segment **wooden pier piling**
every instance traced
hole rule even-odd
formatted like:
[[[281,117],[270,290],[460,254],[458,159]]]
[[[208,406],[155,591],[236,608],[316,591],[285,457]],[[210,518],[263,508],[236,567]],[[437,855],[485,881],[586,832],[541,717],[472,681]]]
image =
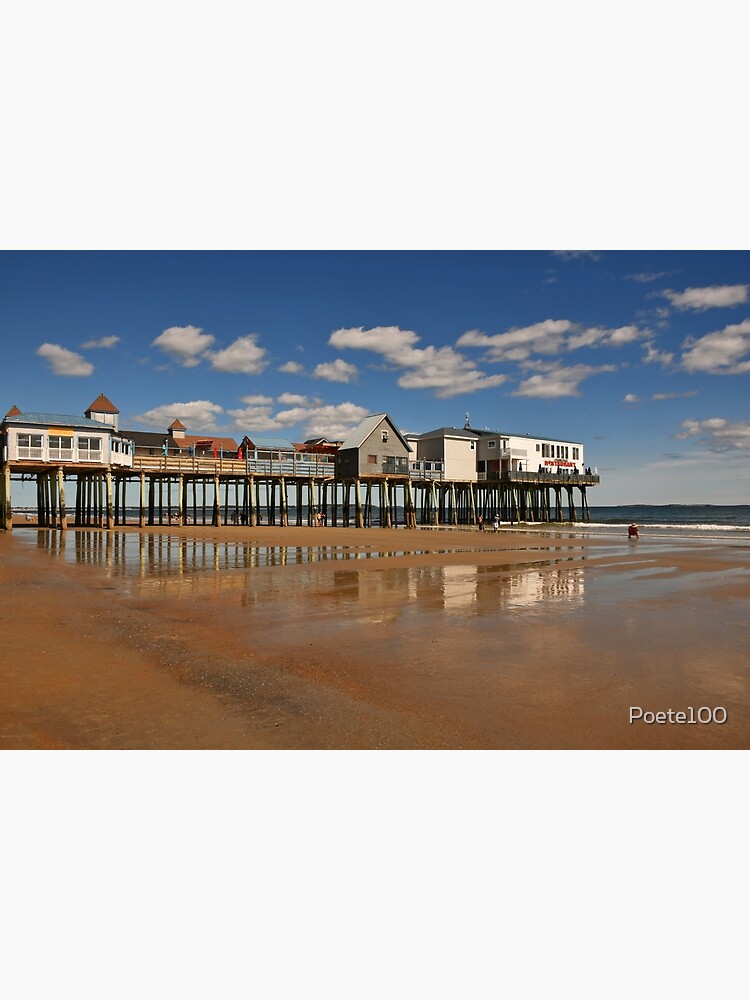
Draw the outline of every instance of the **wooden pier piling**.
[[[0,477],[0,527],[11,528],[11,480],[17,478],[36,482],[37,523],[43,527],[67,527],[66,484],[74,489],[73,517],[76,527],[114,528],[132,522],[141,527],[193,523],[220,528],[224,525],[316,525],[320,523],[357,527],[475,526],[480,515],[487,524],[497,515],[503,523],[552,523],[590,521],[587,487],[598,483],[598,476],[559,477],[509,474],[501,478],[463,481],[387,474],[338,479],[331,474],[291,475],[253,471],[241,462],[192,463],[167,458],[138,466],[132,467],[71,468],[60,465],[17,468],[6,463]],[[135,486],[134,507],[127,507],[129,483]]]

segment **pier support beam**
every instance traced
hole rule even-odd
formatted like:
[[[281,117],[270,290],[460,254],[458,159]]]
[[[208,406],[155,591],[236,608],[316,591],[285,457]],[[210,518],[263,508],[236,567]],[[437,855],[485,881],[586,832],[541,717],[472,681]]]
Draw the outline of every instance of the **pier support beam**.
[[[187,495],[185,478],[181,472],[178,476],[177,487],[177,523],[180,527],[184,522],[185,511],[187,506]]]
[[[213,480],[214,486],[214,495],[212,519],[212,526],[219,527],[221,526],[220,493],[219,494],[220,487],[218,475],[215,475]]]
[[[112,488],[112,475],[110,470],[107,470],[105,474],[106,498],[106,526],[107,530],[112,530],[114,526],[113,493]]]
[[[139,527],[145,527],[145,500],[146,494],[145,477],[145,473],[141,471],[140,478],[139,511]]]
[[[10,468],[6,465],[3,470],[2,479],[0,483],[0,527],[8,531],[12,531],[12,516],[11,489]]]
[[[58,467],[57,472],[58,495],[59,507],[59,528],[64,531],[67,527],[67,515],[65,498],[64,481],[63,471],[62,467]]]
[[[355,523],[357,528],[361,528],[364,526],[362,510],[361,495],[360,489],[361,485],[360,480],[357,478],[354,483],[355,497]]]

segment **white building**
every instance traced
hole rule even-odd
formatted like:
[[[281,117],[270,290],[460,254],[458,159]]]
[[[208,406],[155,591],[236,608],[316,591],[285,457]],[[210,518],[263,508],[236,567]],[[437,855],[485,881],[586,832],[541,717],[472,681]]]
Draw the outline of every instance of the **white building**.
[[[412,474],[457,481],[473,481],[499,478],[520,473],[583,474],[585,470],[583,443],[554,438],[512,434],[500,431],[479,430],[467,426],[463,428],[443,427],[421,434],[408,434],[407,439],[413,450]]]
[[[106,423],[102,420],[65,414],[34,412],[20,412],[15,406],[0,424],[2,435],[2,463],[109,466],[132,467],[134,448],[132,442],[115,434],[116,418]]]
[[[437,478],[459,481],[477,481],[478,476],[477,457],[477,432],[464,428],[442,427],[419,435],[413,434],[407,435],[406,439],[412,449],[411,474],[416,477]]]
[[[581,474],[585,471],[583,443],[556,438],[510,434],[498,431],[485,431],[477,432],[477,467],[480,478],[495,478],[498,473],[554,473]]]

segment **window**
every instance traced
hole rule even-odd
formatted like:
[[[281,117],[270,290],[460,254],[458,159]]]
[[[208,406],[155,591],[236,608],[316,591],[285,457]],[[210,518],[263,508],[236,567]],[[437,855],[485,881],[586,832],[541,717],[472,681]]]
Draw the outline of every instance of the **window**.
[[[471,440],[470,445],[471,450],[475,450],[475,442]]]
[[[72,460],[72,450],[73,440],[72,436],[50,434],[49,439],[49,456],[51,460]]]
[[[387,442],[389,437],[388,430],[384,429],[381,433],[382,440],[383,442]]]
[[[540,450],[540,445],[538,442],[536,445],[536,452],[539,452]]]
[[[78,436],[79,461],[101,461],[101,437]]]
[[[409,468],[408,459],[404,457],[388,456],[384,456],[382,471],[387,474],[391,473],[398,474],[408,474]]]
[[[496,446],[497,442],[495,440],[491,440],[487,442],[488,449],[492,449],[496,448]]]
[[[42,444],[42,434],[24,434],[18,433],[18,443],[19,447],[36,447],[41,448]]]
[[[377,465],[377,455],[369,454],[368,453],[367,459],[367,463],[370,465]]]
[[[573,460],[579,460],[580,456],[579,452],[579,448],[575,447],[573,449]]]
[[[41,434],[19,433],[17,437],[18,447],[18,459],[42,459],[42,447],[43,437]]]

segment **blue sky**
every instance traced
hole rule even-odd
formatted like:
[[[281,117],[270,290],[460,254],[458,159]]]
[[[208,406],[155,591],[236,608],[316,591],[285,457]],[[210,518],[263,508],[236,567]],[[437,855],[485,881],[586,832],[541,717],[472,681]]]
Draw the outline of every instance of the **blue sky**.
[[[750,500],[748,378],[750,374],[750,253],[741,251],[351,252],[3,252],[0,256],[0,313],[3,333],[0,408],[80,413],[103,391],[120,409],[122,428],[163,430],[178,416],[191,432],[259,433],[299,440],[315,435],[340,436],[370,412],[387,411],[403,431],[420,432],[444,425],[462,426],[467,411],[474,427],[583,441],[587,464],[598,467],[603,481],[591,503],[742,503]]]

